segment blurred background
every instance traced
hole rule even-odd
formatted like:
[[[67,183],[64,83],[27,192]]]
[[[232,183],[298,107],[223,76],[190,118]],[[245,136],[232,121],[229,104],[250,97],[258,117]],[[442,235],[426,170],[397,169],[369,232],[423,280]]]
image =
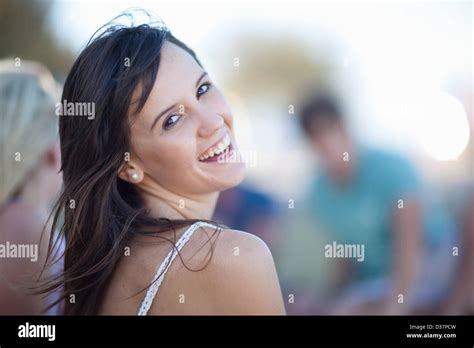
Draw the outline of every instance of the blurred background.
[[[194,49],[215,82],[223,89],[234,111],[237,140],[243,153],[249,154],[248,177],[242,186],[222,193],[215,218],[229,226],[258,235],[268,244],[274,256],[288,314],[346,314],[397,313],[399,307],[418,313],[474,313],[474,279],[473,275],[474,215],[473,64],[473,3],[469,1],[381,1],[377,2],[211,1],[188,2],[170,1],[0,0],[0,58],[18,58],[39,61],[49,68],[59,83],[63,82],[76,56],[98,28],[128,8],[143,8],[164,21],[174,35]],[[334,242],[338,245],[365,245],[365,261],[359,262],[346,255],[336,258],[324,252]],[[410,274],[410,262],[417,255],[422,259],[419,274]],[[305,131],[301,124],[306,111],[308,121],[319,112],[322,116]],[[425,294],[434,278],[441,278],[434,294]],[[330,165],[338,155],[345,169]],[[326,145],[335,151],[324,151]]]

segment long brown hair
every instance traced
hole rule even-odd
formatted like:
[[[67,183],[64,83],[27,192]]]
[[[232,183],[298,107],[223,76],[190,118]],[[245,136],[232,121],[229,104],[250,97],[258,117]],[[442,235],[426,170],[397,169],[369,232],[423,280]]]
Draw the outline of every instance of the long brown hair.
[[[64,272],[49,280],[42,288],[42,293],[62,288],[61,299],[64,314],[97,314],[109,280],[124,252],[124,248],[132,236],[139,234],[149,234],[158,236],[160,232],[173,230],[196,222],[196,220],[181,220],[155,219],[148,215],[140,195],[136,188],[118,177],[118,172],[131,148],[130,139],[130,127],[127,115],[131,101],[132,94],[139,84],[143,87],[135,112],[139,112],[143,107],[151,91],[159,68],[161,47],[165,41],[172,42],[186,51],[202,66],[192,50],[176,38],[162,25],[147,25],[131,26],[108,24],[100,34],[95,34],[76,60],[65,82],[61,102],[66,103],[95,103],[95,117],[60,117],[59,126],[64,184],[62,193],[54,209],[52,231],[58,231],[56,240],[50,239],[48,259],[51,263],[53,251],[60,238],[65,238]]]

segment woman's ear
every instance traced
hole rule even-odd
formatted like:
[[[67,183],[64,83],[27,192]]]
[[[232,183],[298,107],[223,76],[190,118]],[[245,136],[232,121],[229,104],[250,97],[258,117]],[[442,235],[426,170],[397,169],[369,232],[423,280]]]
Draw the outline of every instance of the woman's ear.
[[[137,184],[141,182],[143,180],[144,176],[144,172],[136,165],[131,162],[127,162],[123,164],[119,170],[118,174],[119,178],[123,180],[132,184]]]

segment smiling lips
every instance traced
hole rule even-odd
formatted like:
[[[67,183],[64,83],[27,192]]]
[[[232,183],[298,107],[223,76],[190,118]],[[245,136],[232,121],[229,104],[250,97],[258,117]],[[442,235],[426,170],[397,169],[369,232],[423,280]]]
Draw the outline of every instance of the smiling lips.
[[[218,155],[219,155],[231,147],[231,142],[230,137],[227,133],[218,143],[212,146],[202,154],[199,156],[199,160],[202,161],[211,161],[217,159]]]

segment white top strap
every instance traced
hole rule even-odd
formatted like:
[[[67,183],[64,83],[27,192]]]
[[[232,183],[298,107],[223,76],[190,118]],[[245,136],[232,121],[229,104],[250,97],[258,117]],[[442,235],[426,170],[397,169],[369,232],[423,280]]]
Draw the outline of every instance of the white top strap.
[[[195,231],[200,227],[205,226],[216,228],[216,226],[205,222],[196,222],[187,229],[179,239],[176,244],[173,248],[168,254],[158,269],[149,287],[145,297],[138,312],[138,315],[147,315],[150,308],[166,273],[174,259],[182,248],[187,242]]]

